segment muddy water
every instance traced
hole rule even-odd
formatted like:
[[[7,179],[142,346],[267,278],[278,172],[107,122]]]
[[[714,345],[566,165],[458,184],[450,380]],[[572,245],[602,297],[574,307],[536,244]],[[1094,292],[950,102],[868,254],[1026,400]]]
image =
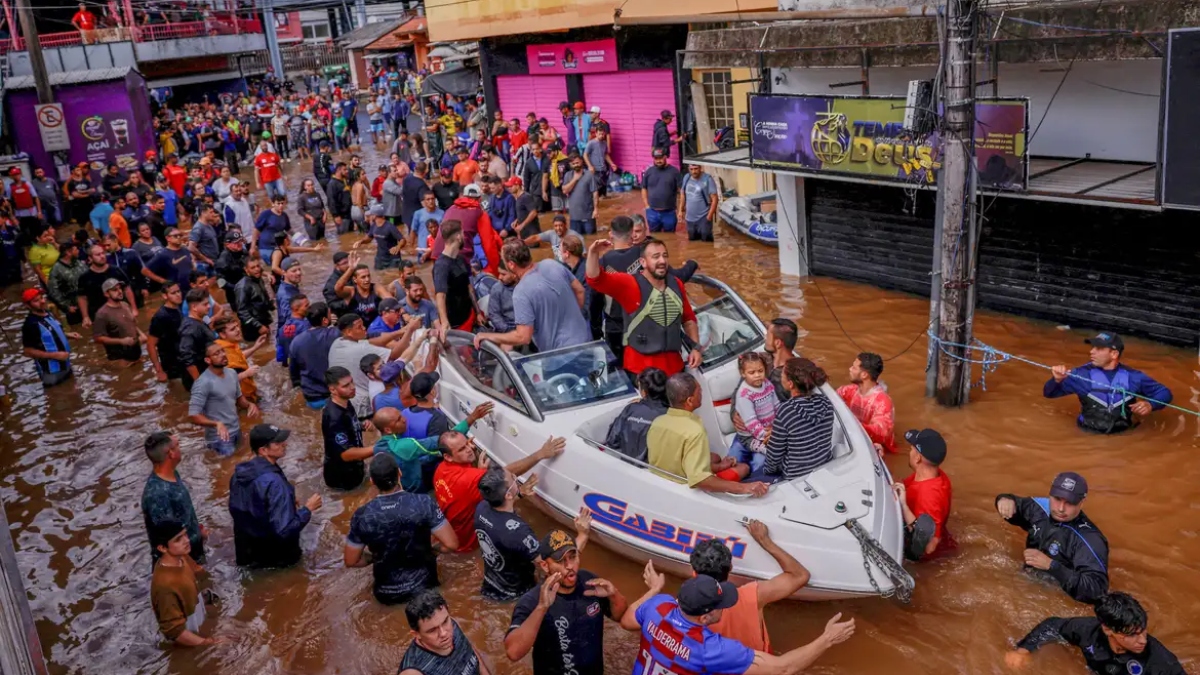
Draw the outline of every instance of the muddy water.
[[[370,569],[345,570],[341,548],[352,511],[371,497],[368,487],[340,497],[322,487],[319,416],[305,408],[267,349],[252,359],[265,366],[258,377],[266,420],[295,430],[283,466],[303,497],[318,490],[327,498],[302,537],[307,555],[296,569],[249,574],[234,567],[227,483],[238,458],[221,460],[203,450],[200,431],[187,423],[183,388],[156,383],[147,363],[119,371],[106,364],[98,347],[77,345],[75,381],[44,394],[28,360],[19,355],[19,322],[24,316],[14,288],[3,293],[0,377],[16,400],[3,413],[0,484],[38,631],[53,673],[393,673],[410,636],[401,609],[378,606],[370,594]],[[860,348],[890,356],[884,376],[897,405],[897,429],[931,426],[942,430],[951,448],[945,467],[955,487],[951,528],[961,546],[956,557],[912,568],[918,587],[909,607],[879,598],[813,605],[785,603],[767,610],[774,645],[785,650],[812,640],[835,611],[857,618],[858,635],[826,655],[810,672],[832,674],[999,673],[1005,649],[1044,616],[1086,614],[1059,591],[1023,576],[1018,559],[1024,538],[996,517],[991,502],[998,491],[1043,495],[1054,472],[1071,469],[1086,475],[1092,488],[1086,509],[1110,539],[1113,587],[1138,595],[1151,613],[1151,629],[1195,672],[1200,663],[1199,605],[1200,420],[1169,410],[1126,436],[1101,438],[1076,431],[1074,400],[1046,401],[1039,395],[1046,372],[1019,364],[1004,365],[963,410],[944,410],[923,398],[925,349],[926,300],[829,279],[779,278],[776,252],[719,225],[715,244],[688,244],[681,235],[670,239],[672,257],[697,259],[703,271],[731,283],[762,317],[793,316],[805,329],[799,349],[825,366],[837,382],[859,350],[838,326],[829,306]],[[209,568],[222,604],[205,626],[230,642],[204,651],[163,648],[148,600],[149,558],[138,501],[149,466],[139,446],[146,433],[159,429],[178,431],[186,460],[180,468],[209,532]],[[511,608],[479,599],[480,563],[477,556],[450,556],[439,562],[444,589],[465,632],[503,673],[529,673],[529,663],[508,664],[501,644]],[[1041,362],[1077,364],[1087,360],[1082,331],[984,312],[976,326],[981,339]],[[1129,339],[1128,360],[1169,384],[1180,404],[1200,409],[1195,352]],[[612,580],[631,598],[642,594],[639,566],[594,547],[584,555],[584,566]],[[637,641],[608,625],[608,671],[628,673]],[[316,298],[330,267],[327,254],[305,254],[303,289]],[[1045,672],[1084,673],[1083,663],[1065,649],[1047,648],[1038,658]],[[604,219],[637,208],[641,201],[627,196],[604,201]],[[533,510],[524,512],[538,531],[548,528],[548,520]],[[307,167],[292,163],[288,183],[294,188]],[[888,459],[894,475],[908,475],[904,458]],[[377,153],[367,148],[368,168],[377,164]],[[348,249],[352,236],[330,244]]]

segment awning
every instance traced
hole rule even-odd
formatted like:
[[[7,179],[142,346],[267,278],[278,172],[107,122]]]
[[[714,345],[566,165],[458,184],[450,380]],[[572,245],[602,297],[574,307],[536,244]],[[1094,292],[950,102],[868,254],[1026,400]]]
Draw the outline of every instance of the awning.
[[[473,96],[477,93],[481,81],[479,72],[473,69],[462,68],[458,69],[445,71],[427,76],[422,83],[421,92],[422,97],[444,94],[450,94],[458,97]]]
[[[1011,198],[1145,210],[1162,210],[1155,197],[1157,180],[1156,164],[1150,163],[1101,161],[1088,159],[1030,158],[1028,190],[1015,192],[1011,191],[979,190],[980,194]],[[776,169],[756,169],[750,165],[748,145],[732,149],[714,151],[684,158],[684,163],[716,168],[761,171],[816,179],[899,187],[899,183],[849,175]],[[937,187],[921,185],[917,188],[933,190]]]

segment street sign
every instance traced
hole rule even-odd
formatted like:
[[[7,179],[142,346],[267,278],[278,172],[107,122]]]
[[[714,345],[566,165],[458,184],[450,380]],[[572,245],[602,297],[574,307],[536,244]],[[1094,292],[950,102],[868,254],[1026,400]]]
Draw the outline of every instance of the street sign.
[[[65,121],[64,113],[62,104],[53,103],[35,105],[35,111],[44,150],[49,152],[70,150],[70,142]]]

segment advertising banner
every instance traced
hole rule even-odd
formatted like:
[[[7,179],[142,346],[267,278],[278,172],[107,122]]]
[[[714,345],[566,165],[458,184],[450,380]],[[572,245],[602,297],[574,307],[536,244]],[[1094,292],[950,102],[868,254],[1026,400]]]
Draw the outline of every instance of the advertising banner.
[[[527,52],[528,70],[531,75],[617,72],[618,68],[616,45],[615,39],[610,38],[596,41],[550,44],[528,45]]]
[[[751,166],[855,175],[909,183],[935,184],[941,164],[942,140],[937,132],[920,135],[904,128],[905,99],[901,97],[859,97],[754,95],[750,96]],[[1027,175],[1026,151],[1027,101],[1020,99],[978,101],[975,137],[980,187],[1010,190],[1025,190]]]

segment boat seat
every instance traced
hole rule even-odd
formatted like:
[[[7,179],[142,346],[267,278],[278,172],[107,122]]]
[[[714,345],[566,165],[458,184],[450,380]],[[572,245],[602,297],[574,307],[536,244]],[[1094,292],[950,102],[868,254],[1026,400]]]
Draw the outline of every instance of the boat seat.
[[[726,449],[731,446],[736,434],[732,419],[732,403],[722,401],[720,405],[714,406],[714,412],[724,440]],[[842,426],[835,420],[832,439],[834,459],[850,455],[852,450],[847,440]]]

